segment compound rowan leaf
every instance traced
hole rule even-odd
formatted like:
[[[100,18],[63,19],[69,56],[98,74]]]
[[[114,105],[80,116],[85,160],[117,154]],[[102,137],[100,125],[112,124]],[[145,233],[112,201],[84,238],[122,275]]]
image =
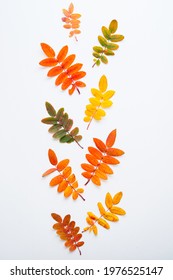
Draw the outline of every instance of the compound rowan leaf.
[[[119,45],[113,43],[115,42],[119,42],[123,40],[125,36],[116,34],[115,33],[117,30],[118,26],[118,22],[115,19],[111,21],[108,28],[104,26],[101,28],[103,36],[98,35],[98,40],[101,46],[94,46],[93,49],[94,50],[93,54],[94,58],[94,61],[93,68],[96,64],[98,67],[101,63],[107,64],[108,62],[107,56],[114,56],[115,53],[114,53],[119,47]]]
[[[72,129],[73,124],[73,120],[70,118],[66,112],[64,112],[64,108],[61,108],[56,112],[53,106],[48,102],[46,102],[45,105],[46,105],[46,109],[48,113],[51,117],[46,118],[42,119],[42,122],[46,124],[50,124],[52,125],[49,130],[50,133],[53,133],[52,137],[55,139],[58,139],[60,143],[70,143],[75,142],[82,148],[83,148],[79,143],[79,142],[82,138],[82,136],[78,134],[79,132],[79,128],[75,127],[76,128]]]
[[[55,152],[53,150],[49,149],[48,154],[49,159],[51,164],[56,165],[56,167],[57,168],[52,168],[43,173],[42,177],[45,177],[50,174],[56,171],[57,171],[58,175],[52,178],[49,183],[51,187],[57,186],[57,190],[59,193],[64,192],[64,195],[66,198],[70,196],[75,200],[79,197],[80,197],[85,201],[84,197],[80,194],[84,192],[85,191],[81,188],[78,188],[78,182],[76,179],[75,173],[74,175],[72,172],[72,168],[68,165],[69,163],[69,159],[65,159],[60,161],[59,162],[55,160],[57,159]]]
[[[115,157],[118,153],[118,156],[123,154],[124,152],[123,151],[118,149],[112,148],[113,143],[114,144],[116,137],[116,130],[111,131],[106,139],[106,143],[105,143],[101,140],[97,138],[93,138],[93,140],[97,148],[93,147],[88,147],[89,154],[86,154],[86,158],[89,163],[90,164],[84,163],[82,163],[81,166],[85,171],[86,172],[82,172],[82,176],[86,178],[87,178],[87,182],[84,184],[87,185],[91,180],[95,185],[100,186],[101,184],[101,180],[107,180],[109,174],[113,174],[113,170],[111,169],[109,165],[116,165],[120,163]],[[93,105],[89,105],[92,107],[87,107],[92,109]]]
[[[59,236],[61,240],[64,240],[65,242],[64,244],[66,248],[68,248],[70,252],[75,251],[77,248],[79,253],[81,256],[81,250],[78,248],[81,247],[84,245],[84,241],[78,241],[81,240],[82,236],[82,234],[77,232],[81,231],[79,227],[75,227],[74,229],[75,223],[76,225],[75,221],[69,221],[71,220],[71,216],[72,215],[68,214],[62,219],[62,218],[59,214],[53,213],[51,215],[54,220],[56,220],[57,223],[53,225],[53,228]]]
[[[86,221],[89,226],[85,227],[83,230],[83,232],[89,231],[90,232],[94,232],[94,233],[96,236],[98,232],[97,229],[96,224],[98,224],[106,229],[109,229],[110,227],[109,223],[107,222],[115,222],[119,221],[119,217],[116,215],[124,215],[126,214],[125,210],[119,207],[114,206],[113,203],[113,199],[111,194],[109,193],[107,193],[105,197],[105,204],[107,208],[105,208],[101,202],[98,202],[97,204],[100,215],[100,217],[99,217],[92,212],[87,212],[87,214]],[[118,193],[113,196],[116,197],[120,197],[120,193],[121,194],[123,193],[121,192]]]
[[[89,98],[89,100],[90,104],[86,105],[86,107],[84,121],[89,123],[87,127],[87,129],[88,129],[93,119],[97,120],[101,120],[106,114],[104,108],[106,108],[110,107],[113,103],[109,98],[114,95],[115,91],[106,91],[108,86],[108,82],[106,77],[104,74],[100,79],[98,85],[99,89],[98,90],[94,88],[91,89],[91,92],[94,97]]]
[[[81,87],[85,87],[87,85],[83,82],[78,80],[83,78],[86,74],[86,72],[84,71],[80,71],[83,65],[82,63],[76,63],[73,65],[74,59],[75,61],[76,56],[77,55],[73,54],[67,56],[68,52],[68,47],[67,45],[63,46],[55,58],[55,56],[54,52],[53,54],[53,50],[51,54],[51,47],[46,44],[47,43],[42,43],[40,47],[44,46],[45,50],[45,52],[44,52],[48,57],[40,61],[39,64],[46,67],[51,67],[48,72],[47,75],[49,77],[56,77],[55,84],[57,86],[61,85],[61,89],[64,90],[68,89],[69,96],[73,94],[75,90],[80,94],[80,92],[79,88]],[[74,19],[70,19],[70,20],[74,26],[74,22],[79,21]],[[77,29],[76,30],[75,28],[74,33],[75,34],[79,33]],[[69,24],[66,24],[65,27],[68,28]],[[63,19],[67,22],[67,18]],[[50,55],[54,54],[54,56],[53,57]],[[69,13],[68,10],[67,13]]]
[[[71,29],[71,31],[69,33],[69,37],[71,37],[75,35],[76,34],[80,34],[82,32],[79,30],[80,24],[80,20],[78,19],[82,16],[80,14],[74,13],[74,7],[73,3],[70,3],[69,7],[67,8],[69,9],[64,9],[62,10],[65,17],[62,17],[62,22],[64,22],[67,24],[63,25],[64,28]],[[76,36],[75,36],[75,40],[78,41]]]

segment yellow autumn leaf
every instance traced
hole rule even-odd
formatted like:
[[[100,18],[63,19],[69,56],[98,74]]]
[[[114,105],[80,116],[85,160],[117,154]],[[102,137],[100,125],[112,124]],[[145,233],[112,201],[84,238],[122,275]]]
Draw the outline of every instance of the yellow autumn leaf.
[[[103,94],[103,99],[106,100],[107,100],[114,96],[115,92],[114,90],[110,90],[106,92]]]
[[[103,216],[104,218],[110,221],[115,222],[119,220],[119,218],[114,214],[110,212],[106,212]]]
[[[69,185],[65,190],[64,192],[64,196],[67,197],[68,197],[72,194],[73,190]]]
[[[82,119],[86,122],[88,122],[92,119],[88,116],[87,116]]]
[[[98,208],[99,210],[101,215],[105,214],[106,212],[106,211],[101,202],[98,202],[97,206],[98,204]]]
[[[98,109],[96,113],[97,115],[102,117],[106,115],[106,112],[102,109]]]
[[[113,203],[114,205],[119,203],[120,202],[123,195],[123,193],[122,192],[118,192],[118,193],[114,195],[113,199]]]
[[[102,93],[106,91],[108,85],[106,76],[104,74],[100,79],[99,84],[99,88]]]
[[[111,226],[107,223],[108,222],[103,219],[101,217],[98,221],[98,224],[107,229],[111,228],[109,227]]]
[[[97,108],[93,105],[91,104],[87,104],[89,105],[86,105],[86,109],[90,111],[95,111],[96,109]]]
[[[90,212],[87,213],[89,217],[90,218],[94,220],[97,220],[98,218],[94,213]]]
[[[114,206],[110,209],[111,213],[113,213],[119,215],[125,215],[126,213],[127,212],[123,209],[119,207]]]
[[[88,218],[87,216],[86,221],[89,225],[93,226],[94,224],[93,220],[89,217]]]
[[[94,234],[97,235],[98,234],[98,230],[96,225],[95,224],[92,228]]]
[[[94,115],[93,114],[91,111],[87,110],[85,110],[85,115],[90,117]]]
[[[105,201],[105,205],[106,205],[108,209],[112,207],[113,205],[113,200],[111,194],[109,192],[106,194]]]
[[[98,121],[99,119],[100,121],[102,117],[100,115],[94,114],[93,118]]]
[[[96,98],[89,98],[90,103],[95,106],[99,106],[100,104],[100,99]]]
[[[110,100],[105,100],[107,101],[103,101],[101,104],[102,109],[103,108],[107,108],[111,106],[112,106],[113,102]]]
[[[91,92],[93,95],[94,96],[99,99],[101,99],[103,96],[101,91],[97,89],[93,88],[91,88]]]

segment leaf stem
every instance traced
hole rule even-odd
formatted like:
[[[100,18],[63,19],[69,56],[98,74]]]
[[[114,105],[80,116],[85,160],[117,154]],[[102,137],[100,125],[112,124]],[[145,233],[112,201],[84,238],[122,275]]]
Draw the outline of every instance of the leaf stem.
[[[75,39],[78,43],[78,40],[76,36],[75,35]]]
[[[93,69],[96,64],[96,61],[92,66]]]
[[[72,137],[79,147],[83,149],[83,148],[79,143],[79,142]]]
[[[80,91],[76,86],[76,89],[80,95]]]

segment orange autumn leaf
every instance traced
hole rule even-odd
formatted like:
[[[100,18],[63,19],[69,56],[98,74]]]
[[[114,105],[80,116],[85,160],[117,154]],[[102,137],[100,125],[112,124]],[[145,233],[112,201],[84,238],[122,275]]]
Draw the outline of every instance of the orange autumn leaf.
[[[120,156],[124,154],[125,153],[121,150],[116,148],[108,148],[107,150],[107,154],[111,156]]]
[[[97,149],[93,147],[88,147],[88,150],[90,153],[91,154],[96,158],[99,160],[102,159],[103,156],[101,152]]]
[[[62,72],[57,78],[55,82],[55,83],[57,86],[63,83],[64,81],[68,76],[66,72]]]
[[[57,66],[52,68],[48,71],[47,76],[49,77],[53,77],[59,75],[61,72],[62,74],[63,68],[61,66]]]
[[[116,129],[112,131],[108,136],[106,140],[106,146],[109,148],[113,146],[115,142],[116,136]]]
[[[95,185],[100,186],[101,184],[100,178],[96,175],[93,175],[91,178],[91,180]]]
[[[83,64],[79,63],[77,63],[69,67],[67,71],[68,73],[68,75],[70,75],[77,72],[78,71],[82,68]]]
[[[62,10],[64,15],[62,18],[62,22],[65,23],[63,26],[65,29],[71,29],[71,31],[69,33],[69,37],[71,37],[75,35],[76,34],[80,34],[82,32],[79,30],[80,24],[80,20],[78,19],[82,16],[80,14],[76,13],[74,13],[74,6],[71,2],[68,8],[69,9],[64,9]],[[75,36],[75,40],[78,41],[76,36]]]
[[[114,144],[116,137],[116,130],[114,130],[109,133],[105,143],[101,140],[97,138],[93,138],[93,140],[97,148],[93,147],[88,147],[88,150],[90,154],[86,154],[86,158],[89,163],[90,164],[82,163],[81,165],[82,169],[86,170],[82,174],[82,176],[88,179],[86,183],[84,184],[87,185],[91,180],[95,185],[100,186],[101,184],[101,180],[105,180],[109,179],[107,175],[113,174],[113,170],[111,169],[109,165],[116,165],[120,163],[115,157],[118,153],[118,157],[124,153],[123,151],[118,149],[112,148],[113,143]]]
[[[86,164],[84,163],[80,165],[82,166],[81,167],[85,170],[91,172],[92,172],[96,169],[95,168],[93,165],[89,164]]]
[[[103,142],[102,140],[101,142],[101,140],[97,138],[93,138],[94,142],[96,146],[101,152],[105,152],[106,150],[106,146]]]
[[[89,154],[86,154],[86,158],[90,164],[91,164],[95,166],[97,166],[99,162],[98,163],[97,157],[96,159],[93,155]]]
[[[101,163],[98,168],[98,170],[99,170],[106,174],[113,174],[113,170],[106,164],[105,163]]]
[[[81,87],[85,87],[87,85],[83,82],[78,80],[83,78],[86,74],[86,72],[84,71],[78,71],[82,68],[83,64],[81,63],[77,63],[73,64],[74,61],[76,57],[75,53],[67,56],[68,50],[68,46],[66,45],[62,47],[58,54],[56,58],[55,59],[55,54],[53,57],[49,57],[50,56],[52,55],[54,50],[47,44],[45,43],[41,43],[41,47],[45,50],[44,53],[48,56],[48,58],[44,59],[39,62],[40,65],[46,67],[53,67],[48,71],[47,76],[50,77],[56,77],[55,81],[55,85],[57,86],[61,85],[61,89],[64,90],[68,89],[69,96],[73,94],[75,90],[80,94],[80,92],[79,88]],[[53,50],[51,54],[51,49]]]
[[[101,171],[102,170],[97,169],[95,172],[95,175],[99,177],[100,179],[107,180],[108,178],[107,174],[106,173]]]
[[[84,82],[78,81],[75,83],[77,87],[86,87],[86,84]]]
[[[67,167],[63,169],[63,174],[64,178],[69,178],[67,177],[71,176],[72,168],[69,166],[67,166]]]
[[[41,43],[41,47],[43,51],[46,55],[46,56],[50,58],[51,56],[51,58],[55,57],[55,52],[49,45],[45,43]]]
[[[88,172],[84,172],[83,171],[82,176],[88,179],[91,179],[92,178],[92,174]]]
[[[72,74],[72,79],[75,80],[73,81],[78,80],[84,77],[86,74],[84,71],[80,71]]]
[[[50,66],[55,66],[59,63],[58,62],[56,58],[47,58],[42,60],[38,63],[42,66],[47,66],[52,67]]]
[[[120,163],[119,160],[118,160],[115,158],[111,156],[104,156],[103,158],[103,162],[108,164],[112,164],[115,165]]]
[[[65,160],[60,161],[57,166],[57,170],[60,171],[64,170],[68,164],[69,162],[69,160],[67,159],[63,159]]]
[[[62,65],[61,65],[63,69],[68,69],[74,61],[76,56],[73,54],[71,55],[70,55],[67,57],[66,58],[62,63]]]
[[[59,184],[63,181],[63,176],[59,175],[53,178],[52,179],[50,182],[50,186],[53,186],[51,187],[56,186]]]
[[[79,196],[83,200],[85,201],[84,197],[80,194],[84,192],[83,188],[79,188],[78,186],[78,182],[76,178],[75,174],[72,173],[72,168],[68,165],[69,163],[69,159],[65,159],[58,162],[57,157],[54,151],[50,149],[49,148],[48,154],[49,160],[52,165],[56,166],[56,168],[53,168],[49,169],[43,173],[42,177],[45,177],[50,174],[54,172],[58,172],[58,175],[52,178],[50,181],[49,185],[52,187],[57,186],[57,192],[61,193],[64,192],[64,197],[68,198],[66,197],[72,196],[73,200],[76,200]]]
[[[44,177],[54,172],[55,170],[56,172],[56,168],[51,168],[49,169],[42,174],[42,177]]]
[[[70,252],[74,251],[77,249],[80,255],[81,255],[81,250],[78,248],[81,247],[85,244],[83,243],[85,242],[81,241],[82,235],[83,234],[79,233],[80,229],[79,227],[75,227],[75,221],[71,221],[71,216],[72,215],[68,214],[62,219],[62,218],[59,214],[53,213],[51,214],[52,218],[56,221],[56,224],[53,225],[53,229],[56,230],[56,234],[59,235],[60,239],[66,242],[64,243],[65,247],[69,249]]]
[[[58,161],[57,157],[55,153],[52,149],[49,149],[48,152],[48,156],[49,160],[52,165],[57,165]]]
[[[64,192],[68,185],[68,182],[64,180],[59,184],[59,185],[57,189],[57,190],[59,193]]]
[[[62,48],[59,52],[57,56],[57,60],[59,63],[64,61],[64,59],[65,59],[68,52],[68,46],[66,45],[63,47]]]
[[[63,90],[66,90],[72,83],[72,79],[70,78],[66,78],[63,82],[61,86],[62,91]]]

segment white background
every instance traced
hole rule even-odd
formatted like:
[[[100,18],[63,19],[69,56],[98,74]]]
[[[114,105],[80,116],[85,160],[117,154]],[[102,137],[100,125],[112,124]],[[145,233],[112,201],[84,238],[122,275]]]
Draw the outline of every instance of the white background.
[[[173,60],[173,20],[172,13],[173,5],[171,0],[119,1],[115,0],[101,1],[74,1],[75,11],[82,14],[81,33],[78,44],[72,38],[68,38],[68,31],[62,28],[62,8],[68,7],[70,1],[41,0],[33,1],[1,1],[0,17],[1,53],[0,83],[1,101],[1,136],[0,155],[1,165],[0,188],[0,213],[1,219],[0,240],[0,259],[7,259],[95,259],[173,259],[173,217],[172,213],[173,189],[172,163],[173,159],[173,128],[172,124],[173,116],[173,84],[172,80]],[[120,159],[121,164],[114,168],[114,175],[99,188],[90,183],[85,189],[86,203],[79,199],[74,202],[71,198],[66,199],[49,186],[50,178],[41,179],[41,174],[50,166],[46,153],[50,147],[55,150],[59,159],[70,158],[70,163],[82,188],[86,180],[81,175],[80,163],[85,162],[85,154],[89,145],[93,145],[92,138],[97,137],[105,141],[109,132],[117,127],[117,136],[116,147],[123,149],[126,154]],[[120,206],[127,210],[127,215],[116,224],[112,223],[109,231],[99,227],[98,237],[86,232],[83,236],[86,245],[81,248],[83,256],[79,257],[78,252],[70,253],[52,229],[53,221],[49,214],[56,212],[63,216],[69,213],[81,228],[86,227],[85,218],[88,210],[98,214],[97,201],[103,201],[107,191],[113,194],[122,190],[124,195]],[[87,87],[81,90],[80,97],[76,92],[72,97],[54,85],[54,80],[46,77],[47,70],[39,66],[39,61],[45,57],[40,47],[41,42],[47,42],[58,52],[63,45],[69,45],[69,53],[76,53],[76,61],[84,64],[83,68],[87,73],[85,80]],[[83,151],[75,144],[63,145],[53,140],[48,132],[48,127],[39,121],[47,115],[44,104],[47,100],[57,109],[63,106],[83,135],[81,144],[85,147]],[[88,132],[83,121],[84,111],[90,95],[90,87],[98,87],[98,82],[103,73],[108,77],[109,89],[116,89],[116,94],[113,98],[114,104],[107,112],[107,116],[99,123],[93,122]],[[92,46],[97,45],[97,37],[101,32],[101,25],[108,26],[112,19],[117,19],[119,23],[118,33],[123,34],[125,38],[115,56],[109,58],[109,64],[93,68]]]

